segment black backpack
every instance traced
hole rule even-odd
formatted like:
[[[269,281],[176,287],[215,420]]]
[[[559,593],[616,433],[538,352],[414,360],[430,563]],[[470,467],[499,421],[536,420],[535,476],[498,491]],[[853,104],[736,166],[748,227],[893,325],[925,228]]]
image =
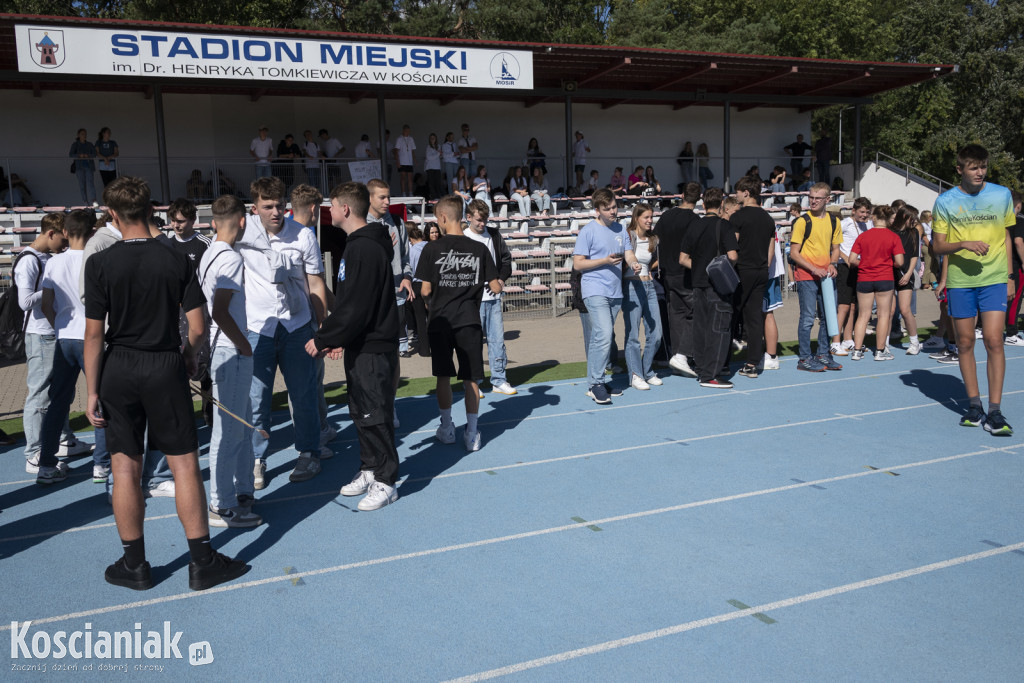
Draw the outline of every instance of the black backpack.
[[[11,271],[11,286],[0,298],[0,354],[12,361],[20,361],[26,359],[25,348],[25,333],[29,317],[21,308],[18,301],[18,290],[14,276],[14,272],[20,260],[28,254],[39,261],[38,255],[26,250],[15,259]],[[34,284],[37,289],[42,273],[41,267]]]

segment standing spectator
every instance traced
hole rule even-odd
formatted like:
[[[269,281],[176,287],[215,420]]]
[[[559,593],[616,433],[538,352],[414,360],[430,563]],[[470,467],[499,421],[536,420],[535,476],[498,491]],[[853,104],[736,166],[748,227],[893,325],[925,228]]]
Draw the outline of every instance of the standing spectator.
[[[1022,296],[1021,283],[1024,279],[1024,234],[1024,218],[1021,214],[1022,206],[1022,197],[1019,192],[1011,191],[1015,217],[1015,224],[1011,232],[1012,240],[1011,248],[1012,268],[1013,273],[1010,279],[1013,283],[1013,290],[1014,294],[1010,296],[1007,309],[1006,334],[1004,343],[1011,346],[1024,345],[1024,339],[1020,335],[1017,324],[1021,305]],[[922,217],[927,213],[931,218],[931,212],[923,212]]]
[[[874,355],[876,361],[893,360],[893,355],[888,351],[886,343],[892,318],[894,279],[894,268],[904,264],[905,255],[900,239],[889,229],[894,213],[889,205],[877,205],[872,212],[873,227],[857,237],[849,251],[849,263],[857,268],[857,318],[854,334],[854,349],[851,354],[851,360],[860,361],[867,350],[864,341],[873,305],[877,308],[877,322],[875,331],[876,349]]]
[[[774,311],[783,306],[781,280],[786,271],[784,266],[785,260],[780,242],[780,236],[781,230],[776,229],[773,240],[773,253],[769,269],[769,280],[762,302],[762,310],[764,317],[765,343],[765,353],[762,364],[764,370],[778,370],[780,366],[777,356],[779,333]]]
[[[505,371],[507,363],[507,356],[504,338],[503,308],[501,291],[496,293],[484,288],[480,308],[480,318],[482,333],[488,348],[488,364],[491,372],[490,381],[493,393],[513,395],[518,392],[508,383]],[[478,199],[471,201],[466,210],[466,221],[469,229],[464,234],[471,239],[484,245],[496,265],[499,290],[502,290],[512,271],[512,258],[504,240],[496,228],[490,228],[486,226],[489,210],[486,204]],[[482,374],[476,379],[478,386],[482,383],[484,378]]]
[[[454,133],[450,132],[446,133],[444,141],[441,146],[442,154],[442,161],[444,165],[446,182],[449,187],[456,176],[457,169],[459,165],[459,158],[458,149],[454,139]]]
[[[304,135],[305,141],[302,146],[303,155],[305,162],[305,171],[308,183],[319,190],[321,185],[321,161],[324,157],[324,153],[314,138],[311,130],[305,130]]]
[[[399,347],[399,358],[411,357],[410,347],[405,322],[406,311],[405,303],[415,297],[411,283],[413,273],[409,260],[409,242],[405,222],[399,217],[391,213],[389,209],[391,199],[389,186],[380,179],[372,179],[367,185],[369,196],[369,208],[367,219],[369,223],[379,222],[387,227],[393,245],[392,266],[395,294],[400,326]],[[394,389],[398,388],[399,374],[396,372]]]
[[[271,176],[271,158],[273,150],[273,143],[269,136],[269,128],[266,126],[261,126],[258,131],[258,136],[251,141],[250,148],[250,153],[251,157],[256,159],[256,178]]]
[[[918,231],[916,210],[906,205],[897,211],[890,229],[900,238],[904,255],[904,262],[894,268],[897,311],[903,318],[910,340],[906,355],[917,355],[921,348],[917,333],[917,322],[911,307],[911,300],[914,293],[914,278],[920,246],[920,235]]]
[[[369,140],[368,134],[363,133],[360,138],[360,142],[356,146],[354,152],[355,158],[358,160],[362,160],[376,158],[373,152],[372,146]]]
[[[212,208],[216,240],[204,254],[199,264],[198,276],[207,304],[207,313],[211,319],[210,332],[212,352],[210,364],[213,397],[220,403],[213,415],[209,452],[210,485],[209,524],[215,527],[255,527],[262,523],[262,517],[252,512],[254,493],[253,450],[248,428],[223,411],[228,411],[248,421],[252,421],[252,409],[249,395],[253,372],[253,351],[246,335],[246,311],[242,257],[232,249],[246,225],[245,206],[237,197],[225,196],[215,201]]]
[[[273,164],[274,175],[280,178],[287,188],[291,187],[294,181],[294,161],[303,157],[302,151],[297,144],[295,144],[293,135],[289,133],[280,142],[277,148],[277,157],[280,161]]]
[[[839,251],[843,238],[838,220],[825,209],[831,190],[827,183],[819,182],[810,188],[808,213],[795,220],[791,236],[791,258],[794,264],[794,277],[799,298],[800,310],[798,329],[798,347],[799,359],[797,369],[812,372],[822,372],[826,370],[841,370],[842,366],[833,359],[829,346],[829,339],[825,323],[826,319],[822,292],[824,287],[835,288],[834,279],[837,274]],[[811,355],[810,336],[816,318],[819,322],[817,357]]]
[[[413,276],[412,285],[415,296],[412,302],[414,326],[418,340],[417,345],[417,351],[422,358],[431,356],[427,326],[427,316],[426,301],[422,294],[422,281]],[[434,222],[427,229],[428,238],[419,228],[415,226],[408,231],[410,243],[410,267],[415,275],[420,257],[428,241],[433,241],[440,238],[440,230]]]
[[[768,212],[760,206],[760,181],[755,177],[746,176],[736,183],[736,197],[743,205],[728,219],[735,230],[738,246],[736,266],[740,281],[737,297],[737,314],[741,317],[748,344],[746,350],[747,360],[738,373],[751,378],[757,378],[757,367],[763,360],[765,349],[765,339],[763,301],[769,278],[769,265],[774,255],[775,222]]]
[[[467,424],[463,436],[466,450],[472,452],[481,449],[481,438],[477,424],[480,396],[475,378],[483,376],[482,346],[483,342],[480,315],[482,292],[486,286],[495,294],[501,291],[495,264],[484,245],[464,235],[461,222],[463,209],[458,198],[450,196],[440,199],[435,208],[435,215],[445,236],[424,248],[415,276],[422,280],[421,292],[430,300],[428,330],[430,338],[432,374],[437,378],[436,391],[441,420],[435,436],[443,444],[455,443],[455,426],[451,415],[452,403],[451,377],[456,376],[464,382]],[[453,362],[453,353],[459,360],[458,370]]]
[[[626,360],[632,388],[639,390],[649,390],[651,385],[660,386],[663,381],[652,371],[653,361],[662,340],[662,324],[652,272],[658,267],[658,236],[652,232],[653,210],[650,204],[640,203],[634,207],[628,231],[634,254],[641,267],[638,272],[625,271],[623,283],[623,315],[626,340]],[[639,334],[641,323],[645,329],[645,348],[641,351]]]
[[[531,198],[541,212],[541,216],[548,217],[552,205],[547,182],[543,170],[538,167],[534,171],[530,181],[529,187],[531,194]]]
[[[340,159],[345,150],[345,146],[335,137],[331,137],[326,129],[320,129],[318,135],[323,156],[327,160],[324,162],[327,172],[327,182],[328,188],[332,188],[337,185],[340,179],[341,173]]]
[[[395,141],[393,149],[393,155],[399,171],[401,191],[404,196],[413,196],[413,173],[414,169],[416,144],[411,136],[411,128],[408,124],[402,126],[402,133]]]
[[[617,209],[615,197],[608,189],[599,189],[592,197],[596,218],[581,229],[576,242],[573,258],[573,269],[582,272],[581,291],[589,316],[591,331],[587,349],[588,385],[587,395],[599,404],[611,404],[611,396],[621,395],[620,391],[612,389],[604,380],[615,322],[622,304],[622,264],[624,260],[634,272],[640,272],[641,266],[634,254],[629,234],[617,220]]]
[[[332,190],[331,201],[332,223],[346,232],[347,241],[344,273],[332,311],[317,334],[306,346],[307,353],[318,356],[327,353],[334,359],[343,352],[345,373],[348,384],[349,412],[355,424],[360,446],[360,471],[339,493],[348,496],[367,494],[357,506],[360,511],[373,511],[396,501],[398,497],[396,485],[399,472],[399,458],[394,444],[395,436],[393,423],[394,397],[393,377],[397,373],[398,361],[396,340],[399,326],[392,286],[390,237],[385,226],[366,222],[369,202],[368,190],[360,183],[345,183]]]
[[[681,168],[682,180],[681,186],[685,186],[686,184],[697,180],[697,176],[694,167],[694,159],[695,157],[691,141],[686,141],[678,157],[677,162]]]
[[[473,197],[477,200],[484,202],[488,209],[488,216],[492,210],[492,204],[490,195],[491,189],[491,184],[487,174],[486,166],[481,165],[477,167],[476,174],[473,179],[472,184]]]
[[[278,178],[257,178],[251,185],[253,212],[247,218],[246,229],[235,244],[245,264],[244,288],[246,303],[247,338],[253,349],[253,379],[250,393],[255,429],[252,434],[254,459],[254,485],[257,490],[265,487],[266,460],[269,441],[259,433],[270,428],[274,380],[279,366],[287,387],[293,410],[294,440],[298,458],[289,479],[294,482],[309,480],[320,472],[319,447],[320,428],[315,387],[316,369],[312,359],[303,351],[311,336],[311,318],[322,322],[326,308],[326,291],[320,275],[323,271],[319,249],[313,232],[285,221],[285,186]]]
[[[815,163],[817,178],[817,182],[823,182],[827,184],[831,182],[830,169],[832,154],[832,139],[825,129],[819,130],[819,136],[814,146]]]
[[[709,166],[710,153],[706,143],[701,143],[698,147],[697,156],[699,181],[704,189],[707,189],[709,180],[714,179],[714,175]]]
[[[544,174],[547,174],[546,161],[546,154],[539,148],[539,144],[537,138],[531,138],[528,144],[524,165],[528,164],[529,170],[529,175],[532,176],[536,168],[541,168]]]
[[[515,166],[510,168],[503,187],[510,201],[515,202],[518,207],[517,215],[525,217],[530,214],[530,200],[529,184],[527,180],[523,175],[523,166]]]
[[[472,173],[476,165],[473,162],[477,159],[478,144],[476,138],[471,135],[469,125],[465,123],[461,127],[461,137],[458,142],[459,160],[462,167],[466,169],[467,175]]]
[[[79,187],[81,198],[84,205],[98,206],[96,190],[94,181],[96,150],[95,146],[87,140],[87,130],[83,128],[78,130],[77,137],[70,147],[69,156],[75,160],[73,164]]]
[[[104,187],[105,187],[117,177],[117,172],[116,159],[119,155],[119,149],[116,141],[111,139],[111,130],[107,127],[103,127],[100,131],[96,145],[97,156],[99,159],[98,165],[100,174]]]
[[[687,231],[681,244],[680,263],[691,270],[694,298],[694,356],[697,379],[703,388],[732,388],[733,384],[720,374],[727,365],[732,313],[731,293],[719,292],[713,287],[707,272],[709,263],[720,254],[726,254],[731,264],[736,264],[738,246],[733,228],[730,223],[719,216],[724,193],[718,188],[710,188],[703,193],[705,216]]]
[[[575,142],[573,146],[574,167],[576,180],[576,187],[578,191],[583,187],[583,174],[585,170],[587,157],[591,150],[581,131],[577,130],[575,133]]]
[[[680,247],[686,232],[699,219],[694,209],[702,194],[699,183],[690,182],[685,185],[681,204],[666,211],[657,222],[656,231],[659,238],[659,264],[662,272],[667,301],[667,323],[669,331],[668,337],[671,343],[669,364],[672,369],[688,377],[696,377],[689,360],[693,357],[693,289],[690,269],[680,265]]]
[[[429,199],[438,199],[445,194],[445,183],[441,168],[442,158],[442,154],[436,133],[430,133],[425,151],[425,162],[424,166],[427,176],[429,191]]]
[[[797,178],[801,177],[805,168],[803,160],[812,147],[804,141],[804,136],[801,134],[797,134],[795,142],[791,143],[783,148],[790,156],[791,175],[795,182]]]
[[[852,212],[850,216],[842,220],[841,225],[843,236],[843,242],[840,246],[840,257],[836,276],[837,294],[837,320],[839,333],[833,336],[830,349],[833,355],[846,356],[855,347],[853,339],[853,328],[856,315],[856,289],[858,274],[856,266],[851,266],[849,258],[853,244],[858,237],[869,228],[867,221],[871,214],[872,205],[867,198],[861,197],[854,201]]]

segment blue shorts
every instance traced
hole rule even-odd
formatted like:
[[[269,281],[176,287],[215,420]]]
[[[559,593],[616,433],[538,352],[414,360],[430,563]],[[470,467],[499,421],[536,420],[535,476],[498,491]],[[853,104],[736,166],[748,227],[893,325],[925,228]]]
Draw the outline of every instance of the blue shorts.
[[[1005,313],[1007,309],[1007,283],[1000,283],[986,286],[969,288],[947,288],[948,314],[953,318],[973,318],[980,312],[1000,312]]]
[[[782,307],[783,304],[780,277],[770,278],[767,284],[763,298],[762,309],[762,313],[767,313]]]

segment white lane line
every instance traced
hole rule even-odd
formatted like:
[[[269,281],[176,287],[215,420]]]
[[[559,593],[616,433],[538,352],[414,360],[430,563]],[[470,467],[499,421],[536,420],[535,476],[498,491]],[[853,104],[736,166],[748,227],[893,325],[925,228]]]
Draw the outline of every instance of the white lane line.
[[[740,500],[755,497],[875,475],[884,474],[888,471],[927,466],[1001,451],[1002,449],[986,448],[979,451],[853,473],[826,478],[676,505],[553,527],[378,558],[250,581],[224,585],[205,591],[193,591],[50,617],[32,619],[33,623],[43,624],[150,606],[170,602],[278,583],[285,581],[334,573],[498,544],[586,528],[591,525],[603,525]],[[0,624],[0,632],[10,629],[10,619],[4,618]]]
[[[1024,542],[975,553],[961,556],[861,581],[846,584],[736,611],[731,611],[714,616],[626,637],[482,672],[449,680],[448,683],[472,683],[504,676],[637,644],[739,619],[758,613],[765,613],[885,584],[993,557],[1024,548]]]
[[[867,412],[854,415],[837,415],[824,418],[794,422],[672,440],[664,440],[652,443],[613,449],[608,449],[546,459],[440,474],[432,477],[408,478],[401,480],[399,487],[410,482],[426,481],[482,474],[486,473],[590,458],[595,456],[610,455],[643,450],[664,446],[689,443],[761,432],[778,430],[842,420],[856,420],[860,418],[939,406],[958,402],[952,398],[944,402],[930,402],[921,404]],[[69,529],[39,532],[11,538],[0,538],[0,543],[59,535],[65,533],[111,527],[114,523],[103,523]],[[268,500],[259,500],[260,506],[326,495],[337,496],[336,488],[325,491],[308,493]],[[175,515],[162,515],[146,518],[146,521],[171,518]],[[1002,448],[989,448],[989,451],[1005,451],[1010,446]],[[1004,395],[1024,393],[1024,389],[1013,392],[1005,392]]]

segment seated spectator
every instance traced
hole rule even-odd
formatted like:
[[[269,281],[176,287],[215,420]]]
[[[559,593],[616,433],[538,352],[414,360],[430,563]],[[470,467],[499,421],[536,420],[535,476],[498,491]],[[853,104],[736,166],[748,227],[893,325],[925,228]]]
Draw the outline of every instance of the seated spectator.
[[[785,189],[787,173],[783,167],[778,165],[773,168],[772,173],[769,178],[769,191],[773,193],[783,193],[787,190]]]
[[[34,199],[25,181],[17,174],[13,173],[8,177],[3,167],[0,167],[0,191],[5,192],[3,203],[8,206],[17,205],[25,206],[39,203]],[[11,203],[7,203],[7,199],[13,199],[19,197],[18,201]],[[6,193],[11,193],[9,198]]]
[[[509,168],[508,174],[503,184],[504,191],[508,199],[518,207],[517,215],[528,216],[530,212],[530,199],[529,184],[527,180],[523,175],[523,166],[514,166]]]
[[[204,181],[202,171],[198,169],[194,169],[191,173],[189,178],[186,182],[186,196],[190,201],[197,202],[208,200],[212,197],[211,187],[209,183]]]
[[[472,197],[470,193],[471,187],[465,167],[460,164],[456,171],[456,174],[451,183],[451,193],[458,196],[463,199],[464,204],[468,204]]]
[[[590,176],[584,189],[583,187],[583,196],[591,196],[595,190],[599,188],[599,171],[595,169],[591,171]]]
[[[486,166],[480,165],[477,168],[476,174],[472,182],[472,189],[474,198],[482,201],[487,205],[489,214],[493,212],[493,208],[490,195],[491,191],[491,184],[487,174]]]
[[[755,178],[762,181],[759,171],[759,166],[756,164],[749,168],[745,175],[747,177]]]
[[[808,192],[814,184],[811,179],[812,171],[810,167],[803,170],[799,183],[795,189],[799,192]],[[798,180],[794,179],[794,184],[796,184]]]
[[[649,186],[644,177],[644,166],[637,166],[629,177],[628,179],[627,194],[632,195],[641,195]]]
[[[551,199],[546,179],[541,168],[537,167],[534,171],[530,181],[531,198],[541,212],[544,217],[549,215],[551,207]]]
[[[644,175],[644,182],[648,184],[648,188],[653,189],[654,194],[660,195],[662,192],[662,188],[655,176],[653,166],[648,166],[646,167]]]
[[[225,174],[223,170],[218,169],[219,189],[219,195],[233,195],[241,198],[245,196],[239,192],[236,184]]]
[[[607,187],[612,191],[615,196],[620,196],[626,194],[627,185],[626,183],[626,179],[623,175],[623,167],[616,167]]]

